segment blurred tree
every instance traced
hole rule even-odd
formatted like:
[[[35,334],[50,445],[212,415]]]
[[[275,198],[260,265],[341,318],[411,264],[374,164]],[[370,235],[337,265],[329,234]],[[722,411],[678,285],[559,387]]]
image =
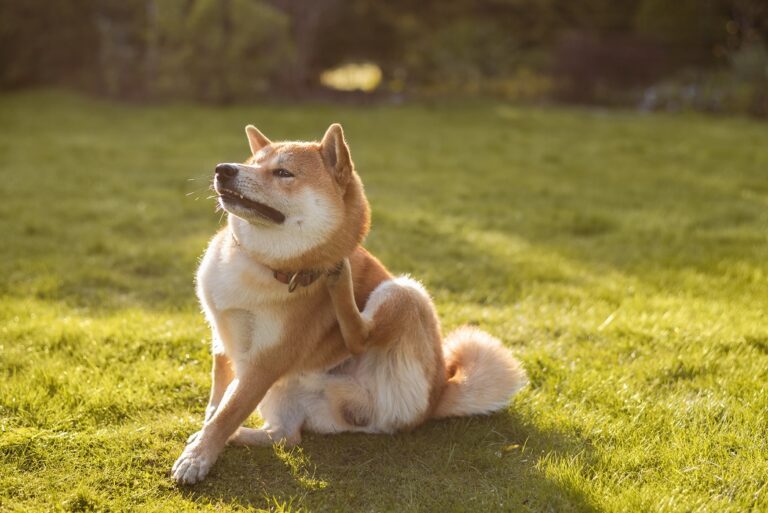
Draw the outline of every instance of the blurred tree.
[[[291,62],[292,50],[287,17],[264,2],[249,0],[162,0],[156,5],[157,13],[149,38],[151,51],[157,63],[152,88],[156,96],[191,98],[221,103],[252,97],[267,90],[284,65]]]
[[[349,62],[370,61],[381,67],[387,90],[481,92],[492,90],[550,90],[541,74],[555,74],[564,100],[599,101],[603,92],[625,91],[640,87],[684,67],[732,70],[735,76],[757,76],[768,34],[768,0],[529,0],[387,0],[314,0],[0,0],[0,88],[45,84],[68,85],[121,98],[187,98],[226,103],[266,92],[305,94],[317,87],[321,71]],[[519,81],[530,78],[534,87],[517,84],[500,87],[506,80]]]
[[[556,7],[561,14],[561,26],[571,31],[601,35],[631,32],[635,13],[643,0],[623,0],[618,2],[614,0],[581,0],[577,1],[557,0]]]
[[[667,49],[669,59],[676,61],[676,64],[686,64],[693,65],[711,62],[713,58],[713,49],[723,35],[727,20],[721,9],[721,0],[678,0],[671,2],[664,0],[643,0],[635,16],[634,25],[637,33],[659,42]]]
[[[100,89],[102,85],[98,71],[93,65],[98,59],[99,37],[98,32],[90,17],[94,10],[95,0],[0,0],[0,88],[16,88],[36,85],[41,83],[78,86],[92,91]]]
[[[105,93],[113,97],[130,98],[141,98],[147,95],[147,77],[143,66],[145,50],[146,0],[97,0],[92,5],[93,13],[82,13],[87,16],[84,21],[95,24],[99,35],[97,68]]]
[[[382,68],[386,83],[396,82],[403,85],[422,86],[449,80],[455,82],[471,81],[487,73],[496,75],[508,69],[520,37],[502,22],[516,20],[510,14],[515,7],[502,0],[471,2],[464,0],[424,0],[417,2],[398,0],[379,2],[372,0],[352,0],[339,10],[333,19],[327,19],[321,26],[319,32],[319,48],[314,68],[325,68],[352,61],[373,61]],[[498,19],[503,13],[508,15],[505,20]]]
[[[299,93],[317,85],[320,71],[314,63],[318,58],[317,52],[321,25],[334,18],[337,22],[335,26],[339,27],[339,19],[342,5],[339,0],[313,0],[309,6],[305,0],[267,0],[275,7],[283,11],[290,21],[291,32],[294,52],[293,57],[290,61],[286,61],[281,73],[281,82],[294,93]]]

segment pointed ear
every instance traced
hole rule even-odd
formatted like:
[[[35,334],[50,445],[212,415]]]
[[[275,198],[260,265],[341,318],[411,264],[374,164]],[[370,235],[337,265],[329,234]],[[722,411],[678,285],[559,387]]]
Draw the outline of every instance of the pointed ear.
[[[327,130],[322,140],[320,149],[323,159],[332,172],[333,176],[342,187],[347,185],[352,175],[353,164],[351,158],[348,146],[344,138],[343,130],[340,124],[334,122]]]
[[[271,144],[271,141],[258,130],[255,126],[251,125],[247,125],[245,128],[246,136],[247,134],[249,144],[252,154],[254,154],[267,145]]]

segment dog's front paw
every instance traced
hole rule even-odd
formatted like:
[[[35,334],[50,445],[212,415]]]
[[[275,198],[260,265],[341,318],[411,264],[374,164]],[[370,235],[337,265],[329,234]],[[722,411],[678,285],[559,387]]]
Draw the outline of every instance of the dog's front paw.
[[[195,432],[189,436],[186,442],[187,445],[191,444],[195,441],[200,437],[201,431],[196,431],[198,432]]]
[[[188,445],[173,465],[172,470],[172,477],[175,482],[181,485],[191,485],[201,481],[205,478],[214,462],[214,459],[206,455],[195,445]]]

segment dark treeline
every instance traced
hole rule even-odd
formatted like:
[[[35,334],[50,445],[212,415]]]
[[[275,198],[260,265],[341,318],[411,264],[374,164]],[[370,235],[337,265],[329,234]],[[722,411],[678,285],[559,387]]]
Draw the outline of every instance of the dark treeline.
[[[349,62],[373,62],[381,68],[383,77],[378,94],[487,94],[522,100],[552,99],[576,102],[626,103],[639,101],[650,108],[683,106],[768,114],[768,50],[768,1],[760,0],[303,0],[0,0],[0,88],[9,89],[41,85],[62,85],[123,99],[155,99],[180,98],[220,103],[251,99],[265,94],[312,95],[320,90],[319,78],[321,71]]]

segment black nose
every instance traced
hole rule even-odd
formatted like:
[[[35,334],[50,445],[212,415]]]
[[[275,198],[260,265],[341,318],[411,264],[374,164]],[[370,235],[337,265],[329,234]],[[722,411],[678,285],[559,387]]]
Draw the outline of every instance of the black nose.
[[[215,176],[223,181],[229,180],[236,176],[238,172],[238,167],[233,164],[222,163],[217,165],[215,169]]]

